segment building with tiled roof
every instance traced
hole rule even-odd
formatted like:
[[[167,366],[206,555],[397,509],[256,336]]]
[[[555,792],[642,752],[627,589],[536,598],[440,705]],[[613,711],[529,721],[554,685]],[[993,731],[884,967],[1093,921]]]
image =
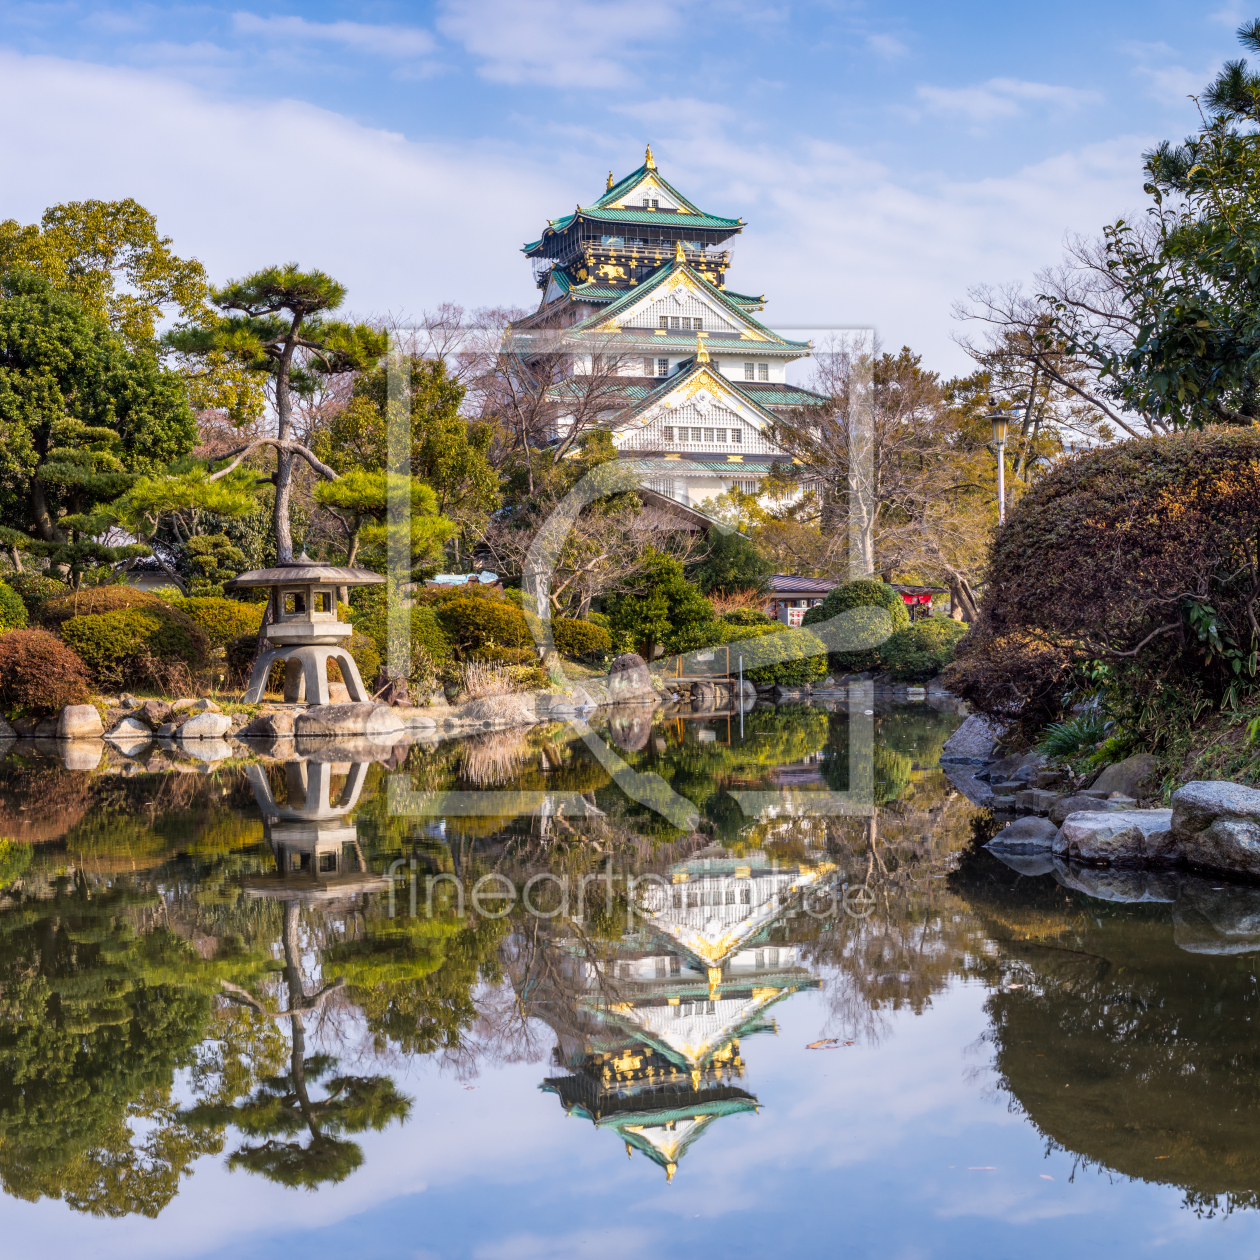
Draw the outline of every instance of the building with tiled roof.
[[[774,416],[826,401],[821,396],[787,381],[787,365],[810,354],[813,343],[782,337],[753,316],[764,308],[765,297],[732,292],[724,284],[730,257],[723,244],[744,229],[744,220],[705,213],[661,176],[649,147],[643,166],[617,182],[610,172],[606,192],[593,203],[548,223],[540,238],[524,246],[543,294],[538,310],[513,326],[514,350],[525,358],[561,350],[572,358],[574,391],[596,362],[616,365],[616,407],[608,409],[607,423],[621,456],[645,462],[644,486],[681,503],[694,507],[733,489],[755,494],[773,465],[792,462],[771,437]]]

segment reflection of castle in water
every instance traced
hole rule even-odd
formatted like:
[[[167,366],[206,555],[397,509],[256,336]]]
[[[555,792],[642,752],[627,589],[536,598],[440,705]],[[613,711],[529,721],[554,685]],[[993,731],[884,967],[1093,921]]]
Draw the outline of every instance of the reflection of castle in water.
[[[597,960],[566,942],[560,970],[567,981],[567,1003],[555,984],[546,995],[534,995],[539,1013],[557,1032],[554,1060],[569,1073],[547,1079],[542,1087],[558,1096],[567,1113],[591,1120],[597,1128],[615,1130],[630,1153],[639,1150],[672,1177],[683,1154],[716,1119],[758,1109],[758,1099],[742,1085],[745,1070],[740,1041],[757,1033],[778,1031],[768,1007],[802,989],[818,987],[820,981],[801,963],[797,946],[770,942],[771,933],[807,889],[832,868],[826,863],[782,866],[758,851],[738,858],[722,849],[710,849],[670,868],[666,883],[655,886],[645,899],[651,915],[643,929],[622,939],[612,957]]]

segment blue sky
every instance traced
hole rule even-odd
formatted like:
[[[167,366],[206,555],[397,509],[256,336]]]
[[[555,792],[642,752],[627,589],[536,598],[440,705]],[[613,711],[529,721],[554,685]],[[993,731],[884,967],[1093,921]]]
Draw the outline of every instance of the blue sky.
[[[886,343],[910,343],[941,371],[965,370],[949,308],[972,284],[1020,281],[1057,258],[1065,232],[1087,232],[1142,206],[1140,152],[1161,137],[1181,138],[1196,120],[1189,96],[1238,48],[1232,32],[1251,9],[1132,0],[1040,6],[991,3],[762,3],[757,0],[449,0],[433,5],[385,4],[235,5],[0,4],[1,216],[33,221],[47,204],[75,198],[136,196],[154,211],[180,251],[201,257],[217,281],[288,258],[331,271],[348,284],[356,313],[415,314],[440,302],[531,305],[538,297],[518,248],[552,218],[596,197],[610,168],[620,177],[639,164],[650,140],[663,174],[709,211],[745,217],[750,227],[735,242],[731,287],[768,294],[767,321],[778,328],[874,325]]]

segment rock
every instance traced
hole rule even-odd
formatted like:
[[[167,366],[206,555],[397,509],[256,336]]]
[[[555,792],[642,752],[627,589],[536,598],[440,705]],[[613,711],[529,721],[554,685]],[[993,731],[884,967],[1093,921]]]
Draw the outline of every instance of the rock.
[[[104,733],[104,727],[96,708],[91,705],[70,705],[63,709],[58,718],[56,730],[57,739],[72,739],[100,738]]]
[[[1074,813],[1095,810],[1099,812],[1105,812],[1107,807],[1104,801],[1082,794],[1060,797],[1049,807],[1048,819],[1057,826],[1061,826],[1066,817]]]
[[[1058,832],[1058,827],[1047,819],[1033,816],[1020,819],[1006,827],[989,842],[988,848],[1029,851],[1042,850],[1050,851]]]
[[[1009,756],[993,763],[987,767],[987,776],[991,782],[1006,781],[1015,778],[1017,772],[1027,765],[1034,764],[1040,764],[1041,759],[1038,753],[1024,753]]]
[[[141,707],[141,703],[137,697],[128,693],[125,693],[119,697],[119,706],[128,709],[135,709]]]
[[[1106,864],[1133,864],[1145,862],[1172,863],[1182,856],[1177,837],[1172,830],[1172,810],[1083,811],[1069,815],[1063,822],[1054,845],[1054,853],[1070,858]]]
[[[13,727],[4,719],[0,718],[0,741],[12,740],[16,737],[16,733]]]
[[[397,713],[389,707],[365,702],[339,705],[313,706],[296,715],[294,723],[294,736],[333,738],[345,736],[368,736],[374,741],[387,738],[392,739],[404,732],[404,725]]]
[[[168,722],[172,711],[171,706],[161,701],[150,699],[140,705],[137,711],[139,715],[154,730]]]
[[[149,746],[153,738],[152,733],[145,727],[143,736],[116,736],[112,733],[106,737],[120,753],[127,757],[135,757]]]
[[[1260,791],[1225,781],[1196,781],[1184,785],[1173,794],[1173,827],[1181,844],[1186,860],[1192,864],[1219,870],[1260,876]]]
[[[171,707],[172,713],[185,712],[195,714],[207,712],[214,713],[222,713],[221,707],[214,702],[206,698],[183,698],[174,702]]]
[[[329,764],[381,762],[390,759],[394,753],[394,744],[389,736],[346,735],[338,738],[299,736],[291,743],[285,740],[286,750],[281,760],[292,760],[295,753],[301,759]]]
[[[1064,773],[1057,771],[1046,771],[1042,770],[1037,772],[1035,782],[1035,786],[1040,789],[1046,789],[1055,787],[1062,782],[1064,778]]]
[[[229,716],[217,712],[201,712],[190,718],[177,729],[181,740],[211,739],[219,739],[229,731],[232,724]]]
[[[1155,787],[1154,776],[1158,767],[1158,759],[1150,753],[1138,753],[1122,761],[1106,767],[1091,785],[1091,790],[1109,795],[1116,791],[1127,797],[1138,798],[1151,795]]]
[[[292,737],[294,733],[295,715],[292,710],[279,710],[260,714],[242,728],[239,733],[242,737],[255,738],[274,738]]]
[[[1040,813],[1047,813],[1056,803],[1062,799],[1058,794],[1051,791],[1036,789],[1026,789],[1015,793],[1015,808],[1025,809]]]
[[[109,732],[107,738],[124,742],[132,742],[138,739],[148,740],[152,733],[150,729],[145,723],[134,717],[126,717],[117,723]]]
[[[629,702],[654,702],[657,698],[647,666],[642,657],[632,652],[613,658],[606,683],[612,703]]]
[[[99,765],[105,750],[105,745],[102,739],[78,738],[58,742],[59,753],[66,769],[74,771],[88,771],[96,769]]]
[[[352,703],[348,688],[344,682],[337,682],[328,684],[329,703],[335,705]],[[382,698],[381,703],[389,703]]]
[[[991,809],[997,812],[1013,812],[1016,808],[1016,795],[999,795],[995,794],[992,798],[991,803]]]
[[[696,711],[707,712],[714,710],[717,706],[717,694],[716,689],[712,683],[705,681],[693,683],[692,696],[693,707]]]
[[[408,683],[405,678],[391,678],[382,666],[372,684],[372,692],[377,702],[392,707],[412,706],[412,702],[409,696]]]

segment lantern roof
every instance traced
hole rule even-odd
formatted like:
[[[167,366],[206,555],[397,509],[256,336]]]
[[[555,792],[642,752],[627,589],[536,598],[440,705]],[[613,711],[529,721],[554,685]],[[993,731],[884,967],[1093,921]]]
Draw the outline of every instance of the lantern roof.
[[[384,583],[385,579],[382,575],[363,569],[328,565],[319,563],[302,553],[294,562],[272,568],[245,572],[224,583],[224,589],[237,589],[295,584],[318,584],[344,586],[360,586]]]

